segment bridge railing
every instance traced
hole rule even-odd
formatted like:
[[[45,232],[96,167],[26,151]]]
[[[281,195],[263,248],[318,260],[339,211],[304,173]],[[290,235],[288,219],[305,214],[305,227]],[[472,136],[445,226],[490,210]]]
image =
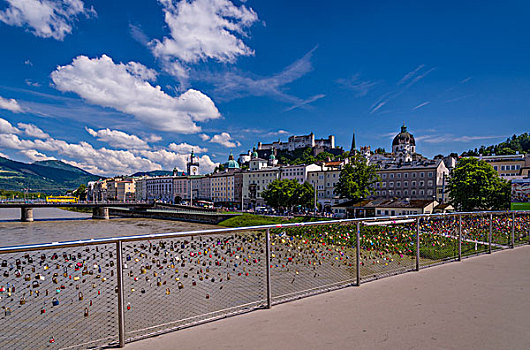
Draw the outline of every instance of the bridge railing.
[[[0,321],[2,325],[1,349],[40,349],[52,345],[66,349],[79,349],[110,345],[122,346],[129,341],[260,308],[268,308],[278,303],[399,273],[418,270],[424,267],[529,243],[530,227],[530,212],[480,212],[340,220],[305,223],[134,236],[0,248]]]

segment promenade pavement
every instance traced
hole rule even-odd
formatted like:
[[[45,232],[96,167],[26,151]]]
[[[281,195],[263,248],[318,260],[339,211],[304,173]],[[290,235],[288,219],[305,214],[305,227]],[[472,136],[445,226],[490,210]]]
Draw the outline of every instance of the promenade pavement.
[[[379,280],[275,306],[269,310],[261,310],[127,344],[125,350],[148,349],[166,350],[173,349],[272,349],[447,349],[530,349],[530,246],[524,246],[425,269]]]

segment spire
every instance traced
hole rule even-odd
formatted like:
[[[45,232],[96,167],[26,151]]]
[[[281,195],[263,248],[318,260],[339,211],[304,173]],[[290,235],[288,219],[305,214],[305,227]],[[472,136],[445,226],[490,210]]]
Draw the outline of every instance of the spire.
[[[355,134],[355,131],[353,131],[352,142],[350,152],[350,154],[352,154],[356,152]]]
[[[401,133],[407,132],[407,128],[405,124],[405,122],[403,122],[403,126],[401,128]]]
[[[230,160],[234,160],[234,158],[232,153],[231,151],[228,159]]]

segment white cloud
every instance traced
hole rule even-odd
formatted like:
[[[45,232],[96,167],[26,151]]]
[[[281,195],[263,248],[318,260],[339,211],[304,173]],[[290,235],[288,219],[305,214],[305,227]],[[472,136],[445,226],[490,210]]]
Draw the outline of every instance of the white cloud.
[[[322,94],[318,94],[318,95],[313,96],[305,100],[298,102],[291,106],[286,109],[284,110],[286,111],[290,111],[299,108],[301,108],[309,104],[325,97],[327,95]]]
[[[16,134],[20,133],[20,130],[15,127],[9,122],[6,120],[2,118],[0,118],[0,134]]]
[[[196,153],[204,153],[208,151],[207,148],[203,148],[198,146],[191,145],[186,143],[175,144],[177,143],[171,143],[168,147],[169,149],[178,153],[184,154],[188,154],[192,152],[193,151]]]
[[[192,149],[199,153],[208,151],[206,149],[184,143],[170,145],[176,152],[163,149],[154,151],[142,149],[120,150],[105,148],[95,148],[88,142],[71,143],[53,138],[49,136],[45,139],[26,139],[17,136],[23,131],[11,125],[7,120],[0,118],[0,148],[5,149],[15,150],[24,155],[31,161],[57,159],[86,170],[95,174],[112,176],[123,174],[131,174],[136,172],[166,169],[172,169],[176,166],[180,170],[184,170],[191,150]],[[96,137],[108,138],[113,142],[125,136],[126,141],[137,140],[124,133],[114,130],[103,129],[97,131],[87,128],[86,130]],[[213,162],[208,155],[204,155],[199,158],[201,173],[211,172],[218,164]],[[34,125],[20,123],[25,132],[29,129],[34,132],[40,129]],[[33,128],[28,128],[27,125],[32,125]]]
[[[124,149],[148,149],[149,147],[146,141],[142,140],[138,136],[129,134],[118,130],[105,129],[101,129],[96,131],[85,126],[86,131],[91,135],[96,138],[100,141],[105,142],[114,147]]]
[[[155,39],[150,44],[153,54],[165,62],[166,70],[180,78],[187,76],[186,68],[182,65],[212,59],[221,62],[234,62],[238,56],[247,56],[255,54],[241,39],[246,36],[246,30],[258,20],[258,16],[252,9],[242,5],[238,7],[228,0],[205,0],[181,1],[177,3],[173,0],[159,0],[163,7],[166,22],[170,31],[170,37],[165,37],[161,40]]]
[[[23,150],[19,152],[21,153],[26,156],[26,157],[32,161],[39,161],[52,160],[56,160],[56,158],[54,157],[50,157],[46,155],[35,150],[30,150]]]
[[[414,107],[413,110],[416,110],[425,106],[431,103],[430,101],[426,101]]]
[[[234,71],[221,74],[217,74],[205,75],[203,78],[214,85],[215,89],[214,94],[224,100],[231,100],[248,96],[270,96],[294,104],[304,101],[296,96],[289,95],[283,91],[284,86],[302,77],[313,70],[311,59],[313,54],[317,48],[316,46],[299,59],[295,61],[280,72],[268,77],[259,77]]]
[[[149,127],[158,130],[186,133],[193,133],[200,132],[201,128],[195,123],[219,118],[220,114],[212,100],[207,96],[199,91],[190,89],[177,97],[172,97],[161,90],[160,86],[153,86],[147,81],[154,79],[156,75],[153,71],[138,63],[134,62],[115,64],[110,57],[103,55],[99,58],[91,59],[85,56],[79,56],[73,60],[72,64],[59,67],[50,75],[57,89],[66,92],[74,92],[90,103],[111,108],[132,115]]]
[[[32,124],[18,123],[17,125],[20,129],[24,130],[24,133],[29,136],[32,137],[44,139],[50,137],[50,135],[46,133],[42,130],[36,126]]]
[[[238,141],[234,141],[229,133],[225,132],[223,132],[220,134],[214,135],[209,142],[216,143],[224,146],[228,148],[234,148],[241,145]]]
[[[364,81],[360,79],[360,74],[358,73],[347,79],[338,79],[337,82],[343,87],[354,91],[356,97],[362,97],[368,94],[368,93],[373,87],[377,85],[377,82],[370,81],[368,80]]]
[[[206,141],[210,139],[210,137],[206,134],[201,134],[198,136],[202,139],[200,140]]]
[[[29,28],[35,36],[46,38],[53,38],[57,40],[63,40],[67,34],[72,33],[72,26],[80,14],[88,17],[96,15],[94,8],[86,9],[82,0],[58,0],[54,1],[48,0],[6,0],[8,6],[4,11],[0,11],[0,21],[10,25]]]
[[[157,135],[151,135],[144,139],[148,142],[153,143],[154,143],[158,142],[162,140],[162,137],[161,137]]]
[[[15,113],[19,113],[23,111],[22,108],[15,99],[7,99],[0,96],[0,109],[3,109],[8,110]]]
[[[146,158],[152,161],[160,164],[166,169],[171,169],[176,168],[180,171],[184,171],[186,168],[186,166],[189,156],[188,154],[180,154],[173,152],[165,150],[159,150],[155,151],[140,151],[139,153]],[[201,173],[209,173],[213,171],[218,164],[212,161],[208,155],[204,155],[199,158],[199,168]]]

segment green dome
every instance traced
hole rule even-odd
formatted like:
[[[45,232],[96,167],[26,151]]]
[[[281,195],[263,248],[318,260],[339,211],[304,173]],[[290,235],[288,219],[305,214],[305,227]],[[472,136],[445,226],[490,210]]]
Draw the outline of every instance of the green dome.
[[[226,163],[225,164],[225,168],[228,169],[240,169],[239,164],[234,158],[232,153],[230,153],[228,162]]]
[[[258,154],[255,148],[253,148],[253,152],[251,158],[258,158]]]
[[[275,160],[276,158],[274,154],[272,152],[269,158],[271,160]]]

